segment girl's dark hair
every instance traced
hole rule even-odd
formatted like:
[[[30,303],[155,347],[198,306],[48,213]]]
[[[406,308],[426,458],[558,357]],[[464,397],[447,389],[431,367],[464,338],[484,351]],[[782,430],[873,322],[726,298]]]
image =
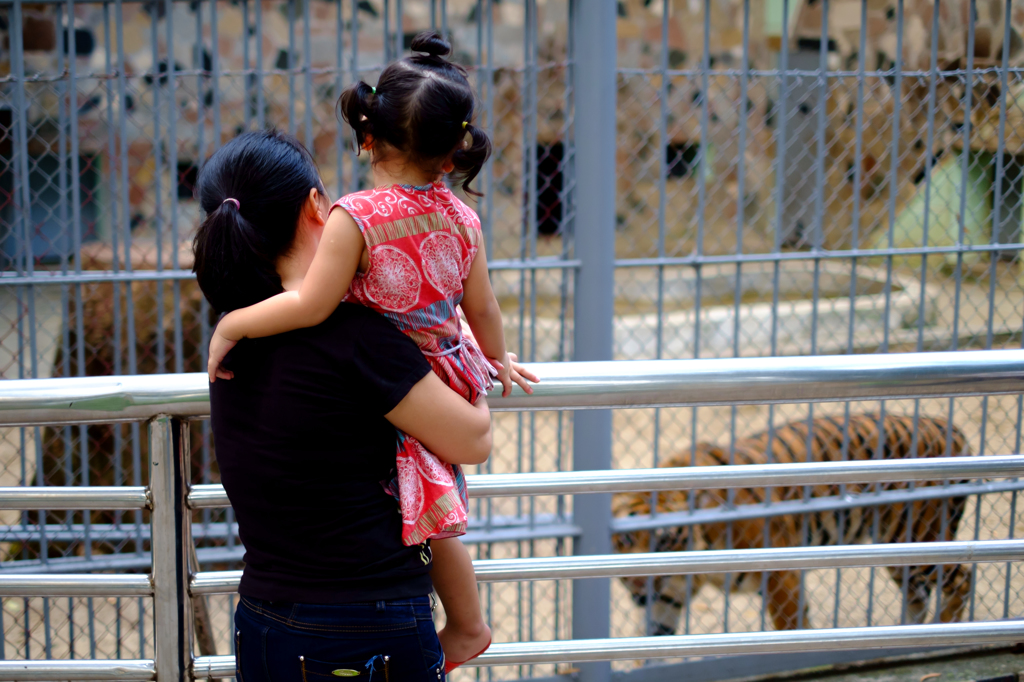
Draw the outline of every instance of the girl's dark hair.
[[[276,267],[276,260],[289,250],[294,240],[301,209],[313,187],[324,192],[317,166],[307,149],[293,137],[273,130],[242,133],[219,149],[206,161],[198,175],[195,193],[206,215],[193,240],[194,263],[193,270],[203,293],[216,311],[222,313],[253,304],[283,291]]]
[[[480,195],[469,188],[469,184],[479,173],[491,152],[491,143],[485,132],[472,124],[474,109],[473,91],[467,79],[465,69],[445,59],[452,47],[437,32],[422,32],[411,43],[413,55],[388,65],[380,75],[376,89],[361,81],[348,87],[338,101],[339,114],[354,131],[358,148],[362,148],[367,136],[372,136],[375,145],[382,143],[409,156],[415,162],[440,175],[442,163],[450,157],[454,166],[453,176],[468,194]],[[466,146],[467,134],[471,139]]]

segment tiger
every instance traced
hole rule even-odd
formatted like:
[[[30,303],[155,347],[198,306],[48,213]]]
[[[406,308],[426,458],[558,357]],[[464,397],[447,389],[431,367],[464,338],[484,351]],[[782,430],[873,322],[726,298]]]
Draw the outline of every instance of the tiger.
[[[821,546],[872,541],[876,514],[868,507],[732,521],[731,539],[725,522],[618,533],[612,536],[615,551],[624,553],[763,548],[767,521],[771,547]],[[849,416],[847,459],[866,460],[876,457],[880,425],[882,430],[882,459],[908,458],[915,443],[915,457],[971,456],[970,448],[963,433],[940,418],[917,417],[916,442],[913,416],[862,414]],[[965,510],[966,497],[915,501],[911,503],[909,534],[906,502],[878,507],[878,543],[952,541]],[[822,417],[796,421],[775,428],[771,434],[772,463],[843,460],[844,418]],[[943,622],[959,621],[972,589],[972,571],[960,565],[945,565],[940,572],[936,566],[912,566],[907,571],[907,617],[916,624],[925,621],[931,594],[941,574],[943,598],[939,616]],[[726,590],[724,574],[692,575],[688,591],[686,575],[653,577],[651,635],[675,634],[688,594],[695,595],[706,582]],[[769,572],[765,581],[768,612],[777,631],[810,626],[808,607],[800,598],[801,584],[800,570]],[[687,511],[691,492],[696,508],[705,509],[728,504],[727,490],[661,491],[656,504],[657,513]],[[730,448],[702,442],[660,464],[665,467],[729,465]],[[734,442],[732,462],[736,464],[765,464],[770,432],[766,431]],[[613,512],[616,518],[650,514],[651,493],[623,493],[613,496]],[[732,573],[728,589],[743,593],[762,590],[761,572]],[[647,606],[648,578],[630,577],[622,579],[637,606]],[[734,489],[732,504],[746,505],[766,502],[765,488]],[[771,487],[770,502],[803,499],[804,486]],[[810,494],[815,497],[842,495],[838,485],[812,485]],[[888,567],[888,573],[902,590],[904,577],[903,567]],[[846,485],[849,493],[873,491],[876,484]],[[906,488],[907,482],[880,484],[883,490]],[[938,482],[919,482],[917,486],[932,486]],[[814,431],[808,439],[809,425]]]

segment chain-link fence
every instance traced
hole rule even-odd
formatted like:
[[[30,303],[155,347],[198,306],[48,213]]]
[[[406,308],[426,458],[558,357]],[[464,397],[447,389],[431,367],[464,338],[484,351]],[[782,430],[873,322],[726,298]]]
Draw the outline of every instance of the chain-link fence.
[[[620,3],[619,37],[615,352],[617,358],[710,357],[916,351],[1021,346],[1021,233],[1020,60],[1024,5],[1014,2],[737,2]],[[977,455],[1020,451],[1021,401],[997,399],[622,411],[615,415],[615,466],[636,467],[697,462],[701,443],[716,444],[722,461],[778,461],[853,457],[856,442],[792,436],[795,427],[818,434],[832,425],[847,429],[857,414],[912,416],[914,426],[906,444],[886,443],[886,456],[925,456],[924,419],[951,419]],[[805,572],[794,593],[779,593],[763,581],[725,575],[722,588],[689,584],[680,606],[679,633],[771,630],[774,610],[784,610],[787,598],[809,628],[911,623],[914,600],[905,576],[860,569]],[[688,549],[886,539],[886,506],[856,515],[836,507],[817,514],[789,515],[758,526],[752,539],[750,523],[672,527]],[[1017,492],[972,496],[958,522],[943,508],[943,531],[960,538],[1007,538],[1018,532]],[[1019,616],[1020,572],[1007,566],[978,567],[963,619]],[[664,585],[649,580],[639,609],[621,584],[613,588],[614,632],[619,635],[654,633],[668,628],[655,605]],[[681,497],[659,500],[657,512],[680,514],[696,503],[727,507],[743,504],[742,491],[732,491],[711,503]],[[940,618],[945,597],[937,590],[928,594],[928,619]],[[810,489],[794,492],[800,500],[829,493]],[[650,496],[631,502],[644,514],[650,508]],[[651,534],[651,546],[671,540]]]
[[[434,27],[451,36],[457,61],[467,67],[481,103],[478,124],[492,132],[495,153],[478,185],[486,196],[478,205],[512,346],[568,346],[565,326],[533,330],[539,283],[557,293],[540,302],[560,319],[570,305],[571,271],[557,266],[571,247],[558,233],[571,219],[567,166],[571,161],[566,2],[512,6],[480,2],[242,2],[87,2],[28,4],[7,1],[0,9],[5,48],[0,109],[0,214],[2,218],[3,375],[7,378],[200,371],[213,318],[191,275],[190,235],[200,216],[192,191],[199,165],[219,144],[245,129],[274,126],[295,134],[316,154],[327,188],[338,196],[368,183],[366,156],[357,157],[333,109],[341,89],[359,77],[373,83],[382,65],[404,51],[415,32]],[[152,600],[6,599],[2,613],[5,658],[145,658],[153,649]],[[141,513],[8,513],[2,521],[3,570],[14,571],[149,570],[148,520]],[[145,434],[134,424],[4,430],[0,476],[4,485],[90,485],[147,483]],[[481,557],[564,553],[570,534],[565,503],[481,501],[470,540]],[[567,637],[567,588],[553,583],[485,586],[487,614],[501,640]],[[487,470],[511,471],[564,468],[570,423],[565,415],[541,414],[498,420],[496,454]],[[204,569],[240,566],[242,551],[231,513],[206,510],[196,519],[197,560]],[[206,597],[197,612],[201,653],[231,653],[231,598]],[[208,423],[193,424],[193,471],[197,483],[218,480]]]
[[[575,236],[588,240],[591,226],[578,223],[576,151],[590,144],[615,149],[615,208],[613,353],[616,359],[797,355],[1020,347],[1024,298],[1019,257],[1024,169],[1023,3],[971,0],[623,0],[617,4],[617,44],[601,44],[617,57],[616,132],[612,140],[576,136],[576,59],[581,5],[565,0],[49,1],[0,0],[0,370],[5,378],[200,371],[213,318],[192,277],[189,238],[200,214],[192,193],[198,166],[219,144],[243,130],[273,125],[294,133],[313,151],[332,195],[367,186],[368,169],[333,112],[340,90],[359,77],[373,84],[382,64],[406,51],[414,33],[433,26],[448,34],[479,95],[479,124],[493,136],[495,152],[479,182],[479,211],[510,348],[532,361],[572,360],[577,301]],[[713,442],[733,461],[745,438],[766,432],[769,446],[786,424],[814,424],[829,416],[845,428],[858,413],[913,416],[912,450],[918,449],[921,418],[950,419],[977,455],[1020,452],[1021,399],[1014,397],[832,405],[621,410],[613,413],[611,462],[617,467],[653,467]],[[5,657],[145,657],[152,646],[152,609],[148,600],[6,599],[1,612]],[[143,513],[0,513],[0,571],[148,570],[149,542]],[[0,485],[145,484],[147,451],[138,425],[5,429],[0,440]],[[469,541],[477,558],[570,554],[579,525],[562,497],[474,501]],[[807,571],[795,594],[813,627],[906,622],[910,594],[880,570]],[[484,604],[499,642],[566,638],[572,633],[572,586],[558,581],[483,586]],[[555,412],[495,415],[495,453],[482,472],[551,471],[574,468],[572,418]],[[684,595],[677,631],[694,633],[772,629],[771,602],[730,578]],[[1015,534],[1017,494],[1014,487],[971,497],[953,533],[958,538],[1007,538]],[[979,566],[963,618],[1019,616],[1019,568]],[[242,553],[231,513],[205,510],[196,518],[197,560],[206,569],[238,567]],[[667,627],[653,610],[655,581],[647,582],[647,606],[637,606],[623,583],[612,585],[612,634],[641,634]],[[230,653],[230,598],[207,597],[198,642],[203,653]],[[193,426],[195,482],[217,481],[212,435],[204,422]],[[458,672],[456,679],[552,675],[567,666]],[[790,458],[847,458],[850,440],[827,447],[810,438]],[[803,515],[790,536],[766,533],[761,543],[837,541],[799,530],[818,517]],[[887,536],[880,511],[860,540]],[[700,535],[676,517],[674,528],[700,549]],[[686,501],[658,504],[658,513],[686,512]],[[931,616],[941,611],[941,589],[929,595]],[[731,547],[736,527],[726,523],[719,539]],[[719,506],[743,502],[730,494]]]

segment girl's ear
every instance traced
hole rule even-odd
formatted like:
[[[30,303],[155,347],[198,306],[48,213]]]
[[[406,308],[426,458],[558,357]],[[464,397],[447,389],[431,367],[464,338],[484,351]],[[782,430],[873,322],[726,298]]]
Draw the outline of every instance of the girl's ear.
[[[451,157],[450,157],[442,164],[441,169],[444,174],[448,174],[452,172],[455,168],[454,163]]]
[[[364,141],[361,149],[368,151],[372,151],[374,144],[374,139],[372,134],[366,133],[364,136]]]

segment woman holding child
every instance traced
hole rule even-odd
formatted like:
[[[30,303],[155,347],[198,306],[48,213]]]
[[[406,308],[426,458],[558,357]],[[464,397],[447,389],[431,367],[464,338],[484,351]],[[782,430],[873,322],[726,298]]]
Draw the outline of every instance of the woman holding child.
[[[535,381],[505,350],[500,311],[490,286],[477,215],[441,181],[447,175],[469,189],[491,151],[487,135],[473,124],[474,96],[462,69],[445,58],[451,46],[430,32],[413,40],[414,55],[386,67],[375,88],[360,82],[344,92],[338,106],[362,148],[370,151],[375,187],[329,203],[311,155],[293,138],[272,131],[245,133],[216,152],[201,170],[196,191],[207,215],[195,238],[195,269],[200,286],[217,312],[228,313],[218,324],[210,349],[212,419],[222,480],[234,508],[247,555],[235,620],[236,673],[240,682],[351,678],[368,680],[441,681],[450,670],[484,652],[490,643],[490,630],[482,620],[470,556],[456,536],[465,533],[467,497],[460,465],[484,462],[491,447],[489,412],[484,398],[496,377],[507,395],[513,382],[530,391],[523,377]],[[437,635],[432,622],[431,588],[445,607],[446,627]],[[476,340],[463,336],[458,311],[460,305]]]

